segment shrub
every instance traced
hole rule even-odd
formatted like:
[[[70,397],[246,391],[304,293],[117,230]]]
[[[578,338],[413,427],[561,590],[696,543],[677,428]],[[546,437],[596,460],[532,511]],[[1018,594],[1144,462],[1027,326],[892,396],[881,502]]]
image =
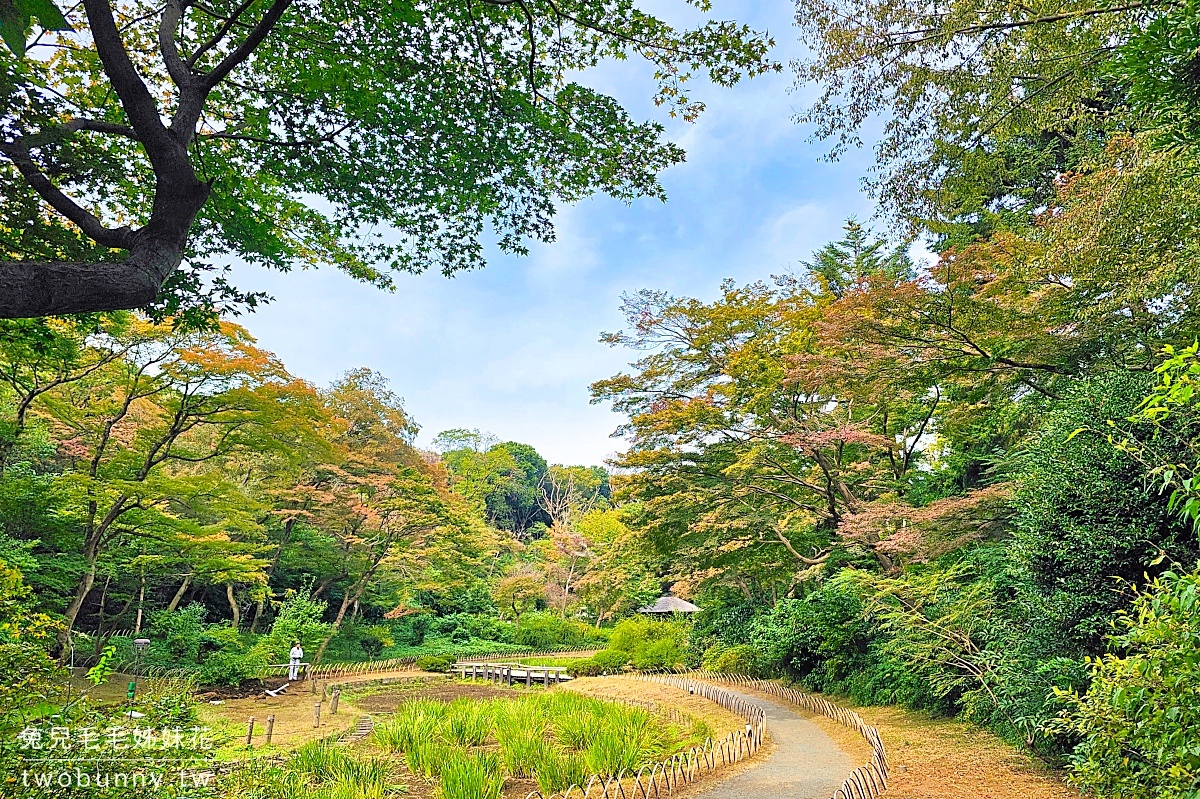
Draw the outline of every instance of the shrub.
[[[635,669],[644,670],[657,670],[670,669],[683,664],[687,653],[678,639],[664,638],[649,643],[643,648],[632,655],[631,662]]]
[[[741,674],[757,677],[764,676],[766,671],[763,667],[762,659],[754,646],[743,644],[726,647],[716,645],[705,652],[703,663],[703,667],[707,670],[720,673]]]
[[[662,667],[648,664],[657,663],[672,665],[682,662],[686,649],[687,627],[685,622],[663,621],[638,617],[621,621],[614,628],[609,640],[609,649],[626,654],[637,668],[651,668]],[[646,664],[639,666],[639,661]]]
[[[262,664],[254,654],[229,649],[218,651],[208,656],[200,668],[199,681],[205,685],[221,685],[236,686],[259,675]]]
[[[533,649],[544,650],[580,646],[584,644],[591,629],[586,625],[571,619],[565,619],[551,613],[527,613],[522,619],[521,625],[515,636],[515,641],[518,645]]]
[[[1082,739],[1072,758],[1072,781],[1091,792],[1119,799],[1141,797],[1180,799],[1195,797],[1200,780],[1200,704],[1196,700],[1196,686],[1200,684],[1200,571],[1183,576],[1168,572],[1140,594],[1131,613],[1122,613],[1117,622],[1122,631],[1110,640],[1113,653],[1092,661],[1092,683],[1083,696],[1059,693],[1073,705],[1063,718],[1063,725]]]
[[[386,648],[392,646],[395,642],[392,637],[390,628],[384,625],[372,625],[361,630],[358,643],[361,649],[372,659],[378,658],[382,651]]]
[[[171,612],[163,609],[149,613],[149,637],[151,641],[143,660],[146,665],[178,668],[198,664],[201,644],[204,634],[204,621],[207,611],[202,604],[194,602],[181,609]]]
[[[260,639],[257,645],[263,649],[263,659],[276,663],[285,662],[293,643],[298,640],[306,648],[314,647],[329,634],[331,626],[321,621],[327,607],[325,602],[313,600],[294,592],[289,592],[279,609],[268,633]]]
[[[621,673],[629,661],[628,653],[607,649],[596,653],[591,658],[579,661],[574,665],[570,667],[570,673],[577,676],[595,676]]]
[[[418,668],[425,671],[445,673],[449,671],[456,661],[454,657],[450,656],[436,655],[428,655],[418,659],[416,662]]]

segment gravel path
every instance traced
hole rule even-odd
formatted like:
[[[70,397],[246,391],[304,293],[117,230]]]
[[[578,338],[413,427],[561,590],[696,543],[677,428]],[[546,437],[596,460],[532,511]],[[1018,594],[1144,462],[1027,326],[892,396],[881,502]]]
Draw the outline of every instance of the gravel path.
[[[775,747],[765,761],[698,794],[696,799],[829,799],[856,765],[813,721],[801,717],[794,709],[760,697],[744,693],[739,695],[766,711],[767,726]]]

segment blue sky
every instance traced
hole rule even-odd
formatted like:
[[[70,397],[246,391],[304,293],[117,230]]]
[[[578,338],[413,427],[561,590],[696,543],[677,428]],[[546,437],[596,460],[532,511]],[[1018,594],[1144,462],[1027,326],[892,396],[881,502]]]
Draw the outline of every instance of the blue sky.
[[[243,270],[238,284],[272,293],[276,302],[239,321],[301,377],[325,385],[350,368],[367,366],[387,376],[422,429],[418,442],[425,445],[440,431],[452,427],[476,428],[535,446],[550,462],[597,464],[622,447],[610,434],[623,421],[606,406],[589,404],[588,383],[621,371],[634,354],[599,344],[599,333],[621,328],[620,295],[643,288],[663,289],[679,295],[712,298],[724,277],[744,282],[793,269],[815,249],[838,236],[847,216],[870,220],[873,206],[859,184],[870,164],[870,150],[854,152],[834,164],[820,160],[825,146],[807,141],[811,131],[792,121],[813,90],[791,91],[792,76],[785,72],[744,82],[730,90],[710,88],[693,91],[708,107],[696,124],[666,121],[670,136],[688,151],[687,162],[662,174],[669,201],[643,200],[627,205],[601,196],[559,211],[557,242],[535,248],[527,259],[495,255],[486,269],[447,279],[438,274],[398,275],[395,294],[359,284],[331,268],[282,274]],[[715,14],[768,30],[777,41],[775,59],[785,62],[802,52],[792,22],[793,6],[785,1],[733,3],[717,0]],[[627,62],[602,66],[587,78],[645,118],[663,115],[648,102],[652,92],[645,66]]]

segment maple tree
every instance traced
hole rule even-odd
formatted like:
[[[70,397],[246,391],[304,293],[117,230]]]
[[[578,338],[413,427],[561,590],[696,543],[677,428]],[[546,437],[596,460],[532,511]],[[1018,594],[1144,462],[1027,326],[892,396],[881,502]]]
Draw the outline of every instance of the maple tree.
[[[528,240],[551,240],[554,207],[599,191],[624,199],[663,195],[656,174],[684,157],[657,123],[636,121],[616,102],[576,77],[605,59],[641,55],[655,70],[658,103],[691,120],[703,106],[684,89],[689,77],[702,73],[719,86],[778,67],[766,56],[771,40],[739,24],[713,20],[680,31],[628,2],[417,3],[272,0],[149,3],[88,0],[59,14],[49,0],[6,7],[25,18],[0,20],[12,53],[0,51],[0,150],[5,166],[0,175],[0,317],[21,317],[143,307],[201,318],[219,308],[260,302],[262,295],[240,291],[228,280],[226,256],[283,270],[299,265],[330,263],[357,279],[390,289],[392,270],[453,272],[482,265],[484,229],[492,228],[502,251],[524,253]],[[30,12],[40,25],[26,43]]]

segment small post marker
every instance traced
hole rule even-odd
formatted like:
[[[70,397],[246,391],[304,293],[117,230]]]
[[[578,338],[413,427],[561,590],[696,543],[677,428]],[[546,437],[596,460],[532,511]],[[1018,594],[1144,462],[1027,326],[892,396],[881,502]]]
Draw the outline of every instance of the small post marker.
[[[248,725],[246,739],[246,744],[248,747],[252,746],[252,740],[255,724],[255,719],[252,715],[248,721]]]
[[[266,744],[271,744],[273,735],[273,729],[275,720],[275,716],[272,714],[267,717],[266,728]]]

